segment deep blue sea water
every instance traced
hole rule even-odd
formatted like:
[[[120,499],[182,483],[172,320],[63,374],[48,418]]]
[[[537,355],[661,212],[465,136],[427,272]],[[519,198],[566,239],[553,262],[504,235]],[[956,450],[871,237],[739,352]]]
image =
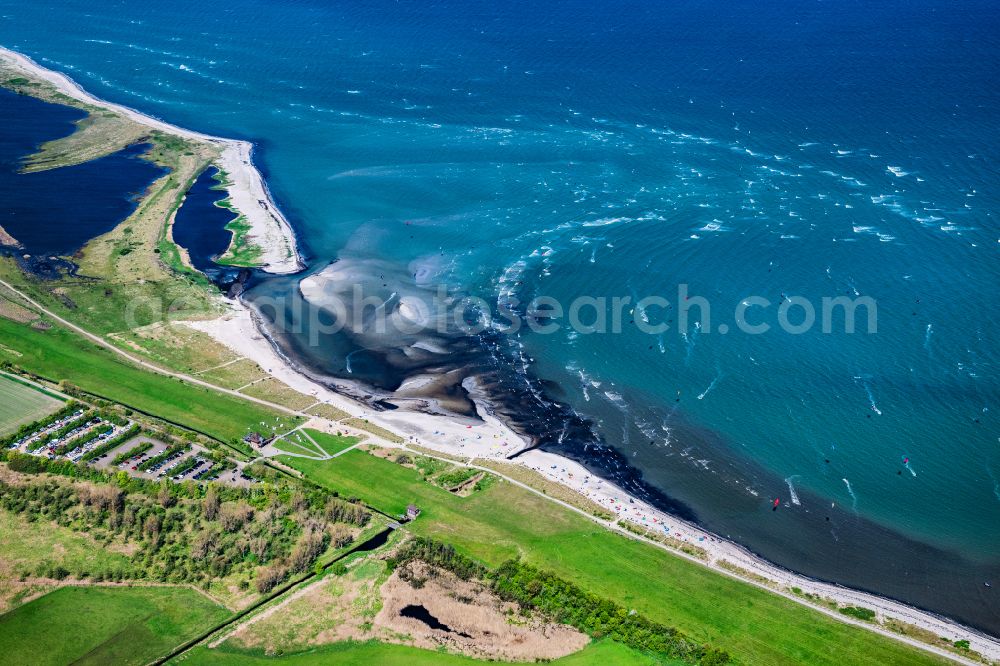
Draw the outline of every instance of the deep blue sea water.
[[[547,420],[547,446],[614,471],[627,463],[702,523],[793,569],[885,593],[1000,632],[1000,373],[995,325],[1000,285],[997,173],[1000,150],[1000,12],[989,2],[623,2],[263,2],[69,2],[0,3],[0,42],[68,73],[96,94],[195,129],[253,140],[271,187],[308,249],[313,271],[336,259],[374,266],[407,289],[417,279],[445,282],[489,300],[664,295],[676,304],[678,283],[712,303],[711,326],[642,334],[627,309],[621,335],[523,334],[498,342],[498,354],[545,389],[543,399],[568,407]],[[785,296],[809,298],[871,296],[879,309],[876,335],[777,331],[777,305]],[[765,335],[736,332],[732,313],[743,298],[758,295],[774,303],[750,317],[776,326]],[[352,341],[337,340],[322,348],[299,350],[326,372],[344,375]],[[570,409],[591,422],[608,455],[564,426]],[[350,374],[391,384],[379,363],[361,356]],[[261,288],[295,290],[293,279]]]
[[[83,117],[83,112],[18,95],[0,88],[0,202],[0,225],[23,245],[25,253],[36,255],[71,255],[81,248],[87,241],[112,229],[135,210],[135,200],[163,170],[137,157],[146,150],[144,146],[135,146],[92,162],[65,168],[31,173],[20,173],[23,159],[36,151],[39,144],[66,136],[75,130],[73,122]]]

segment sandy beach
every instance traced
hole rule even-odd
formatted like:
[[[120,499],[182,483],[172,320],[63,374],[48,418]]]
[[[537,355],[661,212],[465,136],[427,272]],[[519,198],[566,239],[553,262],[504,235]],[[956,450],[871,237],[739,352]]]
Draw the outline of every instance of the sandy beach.
[[[251,227],[247,240],[260,249],[260,268],[272,274],[287,274],[297,272],[303,268],[292,228],[273,201],[260,173],[252,164],[253,145],[248,142],[217,137],[188,130],[165,122],[125,106],[104,101],[90,94],[64,74],[47,69],[22,54],[0,47],[0,58],[11,67],[50,84],[57,90],[78,101],[113,111],[149,128],[191,140],[210,143],[221,148],[216,165],[230,176],[227,191],[232,205],[244,216]]]
[[[259,328],[249,307],[241,303],[233,303],[229,314],[214,320],[183,322],[188,326],[207,334],[239,355],[251,359],[272,376],[301,393],[315,397],[317,403],[326,403],[355,417],[364,419],[398,434],[410,442],[431,448],[451,456],[484,457],[484,450],[489,451],[485,455],[501,459],[525,447],[527,443],[496,418],[486,415],[482,421],[423,413],[405,409],[405,401],[393,401],[404,404],[404,408],[392,411],[376,411],[361,403],[333,390],[301,373],[280,355]]]
[[[590,474],[585,468],[562,457],[539,451],[529,451],[511,462],[522,465],[595,501],[623,520],[703,549],[708,557],[694,560],[728,575],[735,575],[732,566],[747,572],[742,578],[817,609],[845,622],[851,622],[966,663],[975,663],[951,653],[908,639],[879,626],[847,618],[828,607],[810,603],[791,588],[845,605],[861,606],[875,610],[880,620],[892,619],[914,625],[951,641],[968,640],[972,649],[991,659],[1000,660],[1000,641],[944,618],[884,598],[807,578],[771,564],[742,547],[664,513],[633,497],[614,485]],[[401,435],[407,443],[421,446],[453,457],[504,460],[528,444],[478,404],[481,420],[430,414],[403,407],[393,411],[378,411],[333,390],[304,374],[280,354],[258,326],[251,309],[241,302],[230,303],[228,314],[214,320],[185,323],[256,363],[266,372],[297,391]],[[262,270],[277,274],[290,274],[302,269],[293,230],[272,201],[262,177],[253,165],[251,143],[210,136],[179,128],[123,106],[104,102],[84,91],[68,77],[39,66],[26,57],[0,47],[0,57],[77,100],[121,113],[150,128],[193,140],[211,142],[221,148],[218,166],[228,173],[231,183],[228,188],[231,201],[252,226],[251,236],[262,248]],[[615,523],[588,515],[591,519],[622,531]]]

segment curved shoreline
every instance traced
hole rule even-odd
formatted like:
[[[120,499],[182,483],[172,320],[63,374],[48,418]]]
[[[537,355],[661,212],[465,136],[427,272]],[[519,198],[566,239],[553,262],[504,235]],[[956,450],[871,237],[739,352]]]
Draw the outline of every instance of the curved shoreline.
[[[615,512],[611,522],[583,512],[590,518],[610,528],[692,560],[717,571],[764,588],[843,621],[899,639],[909,639],[878,624],[858,621],[830,609],[823,601],[829,599],[843,605],[868,607],[876,612],[878,621],[887,619],[910,624],[952,641],[969,640],[971,649],[994,661],[1000,659],[1000,640],[942,616],[885,597],[810,578],[775,565],[742,546],[653,507],[611,483],[598,479],[577,463],[558,455],[536,450],[526,451],[514,460],[506,459],[513,447],[486,444],[505,433],[510,437],[518,437],[479,405],[482,425],[463,424],[460,419],[400,409],[382,413],[326,386],[306,374],[274,348],[275,343],[263,332],[249,305],[239,302],[227,317],[186,324],[209,335],[238,354],[252,359],[271,375],[296,390],[384,428],[407,435],[406,443],[433,450],[451,459],[459,458],[473,465],[479,460],[521,465]],[[694,556],[618,525],[623,521],[637,527],[668,526],[670,538],[704,550],[705,558]],[[967,664],[980,663],[947,651],[948,657]],[[927,643],[912,641],[922,647],[940,653],[945,652]],[[817,595],[817,602],[812,602],[803,595]],[[792,592],[792,587],[801,590],[802,596]],[[401,446],[386,441],[385,446]],[[521,447],[528,444],[518,438]]]
[[[880,616],[912,624],[950,640],[968,640],[974,650],[991,659],[1000,659],[1000,641],[947,619],[883,597],[814,580],[776,566],[743,547],[659,510],[633,497],[610,482],[599,481],[574,461],[542,451],[527,451],[514,461],[613,510],[617,517],[605,525],[620,532],[619,520],[640,526],[667,528],[668,535],[706,550],[706,559],[691,558],[724,574],[737,577],[848,622],[908,642],[964,663],[975,663],[956,654],[901,636],[877,625],[852,620],[786,591],[791,587],[845,604],[872,607]],[[189,324],[256,362],[270,374],[296,389],[388,429],[407,434],[413,444],[474,461],[478,458],[505,461],[517,446],[525,446],[525,441],[477,404],[483,423],[475,424],[456,418],[401,409],[393,412],[376,412],[309,377],[278,353],[246,304],[239,303],[231,315],[220,319]],[[218,164],[234,178],[229,190],[234,205],[253,222],[257,242],[262,244],[265,272],[277,274],[297,273],[303,267],[291,227],[274,204],[262,176],[252,163],[252,144],[186,130],[125,107],[93,97],[65,75],[48,70],[27,57],[0,47],[0,56],[76,100],[121,113],[144,126],[176,136],[215,144],[221,148]],[[484,434],[498,440],[487,451],[466,449],[466,444],[482,441]],[[724,563],[745,570],[748,576],[726,567]],[[664,548],[651,539],[636,536]],[[754,576],[771,582],[764,584]]]
[[[260,269],[273,274],[289,274],[298,272],[305,267],[299,253],[293,229],[274,202],[261,174],[252,163],[253,146],[250,142],[214,136],[182,128],[123,105],[105,101],[89,93],[65,74],[48,69],[22,54],[0,46],[0,58],[15,68],[54,87],[59,92],[79,102],[116,112],[145,127],[190,140],[214,144],[220,151],[215,164],[229,175],[230,181],[226,189],[232,204],[247,220],[251,227],[249,236],[260,249]]]

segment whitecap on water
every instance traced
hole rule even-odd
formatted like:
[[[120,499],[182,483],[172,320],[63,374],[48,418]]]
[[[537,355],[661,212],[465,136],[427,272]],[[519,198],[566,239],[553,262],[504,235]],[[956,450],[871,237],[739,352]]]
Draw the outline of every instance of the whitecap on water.
[[[626,217],[614,217],[610,218],[603,218],[582,223],[581,226],[588,227],[595,227],[606,226],[632,221],[632,218]]]
[[[796,492],[793,482],[794,479],[798,478],[798,475],[794,475],[784,479],[788,487],[791,501],[793,505],[800,506],[801,504],[800,500]]]

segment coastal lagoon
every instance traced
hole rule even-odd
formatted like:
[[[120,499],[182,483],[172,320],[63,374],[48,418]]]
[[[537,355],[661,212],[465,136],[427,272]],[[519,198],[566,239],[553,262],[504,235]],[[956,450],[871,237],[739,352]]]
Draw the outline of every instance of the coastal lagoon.
[[[435,361],[403,360],[392,349],[413,340],[336,336],[311,346],[308,331],[284,340],[297,359],[320,373],[368,383],[387,391],[428,368],[483,377],[502,414],[534,436],[536,445],[568,456],[790,569],[895,597],[1000,632],[1000,466],[996,305],[1000,281],[997,257],[998,54],[996,14],[987,3],[903,3],[715,8],[696,3],[607,5],[579,3],[480,5],[434,1],[404,11],[392,2],[349,7],[242,0],[226,9],[190,2],[134,5],[129,15],[87,3],[4,3],[0,42],[69,74],[94,93],[193,129],[254,140],[270,186],[310,251],[312,275],[333,264],[380,294],[419,294],[440,284],[495,304],[546,295],[567,304],[579,297],[667,297],[678,307],[678,284],[712,304],[712,325],[680,327],[668,310],[655,315],[672,327],[657,336],[642,332],[628,308],[621,334],[585,334],[564,325],[551,334],[462,336],[450,331],[434,340],[445,353]],[[799,295],[817,304],[825,297],[873,298],[878,306],[878,332],[788,332],[777,324],[778,304]],[[754,321],[773,324],[765,335],[743,334],[733,322],[738,304],[755,295],[773,304],[754,311]],[[298,277],[259,281],[250,296],[298,295]],[[454,382],[439,397],[458,410],[466,402]]]
[[[23,246],[23,252],[34,255],[71,256],[92,238],[112,230],[135,209],[135,200],[162,171],[158,166],[139,158],[146,148],[139,145],[87,163],[39,172],[22,173],[23,159],[36,152],[40,143],[61,138],[74,132],[74,122],[84,117],[84,113],[75,109],[48,103],[0,89],[0,198],[4,203],[0,215],[0,225]]]
[[[232,235],[224,227],[235,218],[234,212],[214,204],[226,198],[226,193],[218,188],[219,182],[215,177],[217,169],[209,168],[199,176],[187,194],[182,206],[177,210],[172,231],[175,242],[187,250],[193,266],[202,272],[211,273],[219,268],[214,262],[228,247]]]

